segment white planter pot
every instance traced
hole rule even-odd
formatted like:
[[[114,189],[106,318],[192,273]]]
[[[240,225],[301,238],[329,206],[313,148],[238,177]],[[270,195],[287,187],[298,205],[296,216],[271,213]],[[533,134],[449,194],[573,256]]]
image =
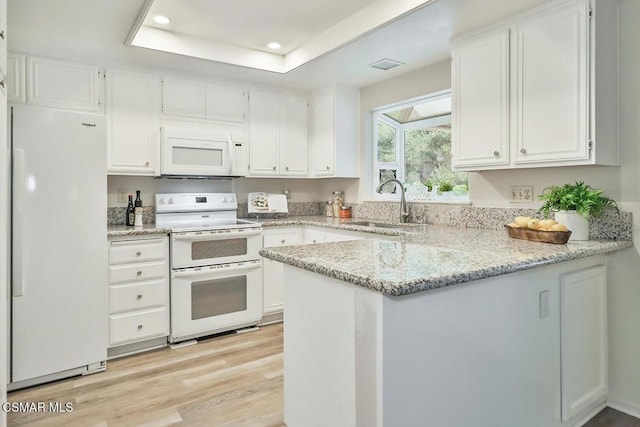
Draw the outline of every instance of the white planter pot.
[[[589,223],[588,219],[580,215],[575,211],[560,211],[555,213],[555,220],[559,223],[565,225],[572,233],[569,240],[579,241],[580,240],[589,240]]]

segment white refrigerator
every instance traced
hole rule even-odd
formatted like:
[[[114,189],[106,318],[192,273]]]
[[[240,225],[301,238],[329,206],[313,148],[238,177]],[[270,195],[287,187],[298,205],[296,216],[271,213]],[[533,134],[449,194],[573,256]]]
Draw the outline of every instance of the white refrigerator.
[[[45,109],[26,106],[15,106],[10,109],[12,153],[12,204],[11,345],[10,390],[69,376],[104,370],[108,337],[107,250],[106,209],[106,120],[102,115]]]

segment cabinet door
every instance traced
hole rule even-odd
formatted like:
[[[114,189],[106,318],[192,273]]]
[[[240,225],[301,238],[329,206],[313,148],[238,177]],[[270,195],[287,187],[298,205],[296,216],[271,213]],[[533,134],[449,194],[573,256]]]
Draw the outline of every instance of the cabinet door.
[[[160,115],[160,91],[161,85],[159,76],[149,75],[108,69],[106,78],[107,94],[106,112],[110,120],[108,138],[108,163],[107,170],[109,174],[157,175],[159,171]]]
[[[335,174],[335,95],[334,93],[326,93],[318,96],[314,99],[314,164],[315,174],[321,176],[330,176]]]
[[[561,280],[561,390],[562,421],[566,421],[592,405],[596,405],[605,401],[607,394],[607,329],[606,306],[606,269],[603,265],[562,275]]]
[[[165,115],[185,117],[200,119],[206,119],[206,84],[201,82],[169,78],[163,78],[162,83],[162,111]]]
[[[513,28],[512,50],[514,75],[512,121],[515,146],[514,160],[516,164],[570,160],[585,160],[589,158],[588,133],[589,102],[588,79],[589,62],[588,51],[588,1],[580,4],[554,8],[545,13],[530,18]]]
[[[6,83],[7,99],[9,103],[26,103],[25,67],[26,59],[25,55],[13,54],[9,53],[7,56],[7,66]]]
[[[307,120],[307,102],[305,98],[290,96],[283,96],[281,100],[282,102],[281,137],[281,147],[282,153],[281,160],[282,174],[287,175],[307,175],[307,129],[306,124]]]
[[[103,83],[102,73],[98,67],[89,65],[66,62],[46,58],[31,57],[27,59],[27,103],[39,106],[93,112],[101,112],[101,99]]]
[[[7,4],[7,0],[0,0],[0,75],[4,76],[8,73],[7,66]]]
[[[263,291],[264,313],[269,314],[282,311],[284,298],[283,293],[284,285],[283,280],[283,264],[272,260],[263,258]],[[263,240],[263,245],[265,248],[272,247],[302,244],[299,229],[290,229],[288,230],[280,230],[275,235],[264,231]]]
[[[206,118],[212,120],[241,123],[245,121],[246,116],[247,102],[246,90],[242,88],[218,85],[208,84],[206,87]]]
[[[453,108],[452,113],[452,138],[453,166],[459,168],[480,167],[480,169],[498,165],[508,165],[509,159],[509,35],[506,28],[460,45],[453,49],[452,84]]]
[[[266,92],[252,91],[250,96],[249,109],[250,157],[250,174],[255,175],[276,175],[280,173],[279,164],[279,134],[280,104],[278,95]]]

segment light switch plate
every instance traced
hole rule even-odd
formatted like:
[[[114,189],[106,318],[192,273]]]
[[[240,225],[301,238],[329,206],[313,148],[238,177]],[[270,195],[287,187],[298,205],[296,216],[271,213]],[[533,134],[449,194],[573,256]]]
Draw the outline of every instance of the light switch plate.
[[[509,188],[509,197],[511,202],[524,203],[530,203],[534,201],[533,189],[533,185],[510,185]]]

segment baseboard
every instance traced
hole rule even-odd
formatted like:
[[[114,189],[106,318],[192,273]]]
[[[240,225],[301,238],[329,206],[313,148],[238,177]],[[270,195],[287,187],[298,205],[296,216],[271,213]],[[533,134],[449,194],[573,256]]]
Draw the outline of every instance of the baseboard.
[[[607,406],[629,415],[636,417],[636,418],[640,418],[640,405],[629,402],[622,401],[618,400],[610,400],[607,402]]]

